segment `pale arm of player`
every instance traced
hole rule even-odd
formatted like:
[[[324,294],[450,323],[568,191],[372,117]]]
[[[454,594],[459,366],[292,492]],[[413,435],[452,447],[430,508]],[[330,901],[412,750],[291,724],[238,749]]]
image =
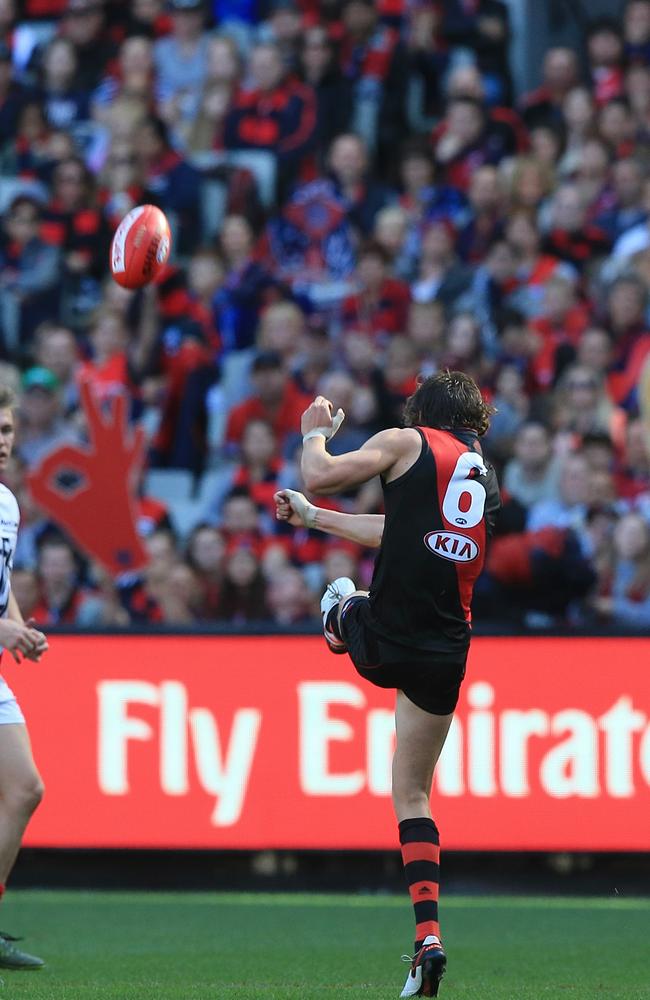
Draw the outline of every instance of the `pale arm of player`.
[[[334,493],[365,482],[386,471],[402,456],[402,432],[396,428],[382,431],[372,437],[358,450],[337,456],[330,455],[326,450],[325,430],[333,425],[332,404],[322,397],[317,397],[302,416],[301,429],[303,436],[318,432],[304,440],[301,461],[302,478],[308,490],[317,493]]]
[[[382,514],[349,514],[318,507],[310,503],[303,494],[292,490],[280,490],[275,496],[277,519],[296,525],[301,524],[356,543],[364,547],[377,548],[381,543],[385,519]]]
[[[20,624],[25,625],[24,619],[12,590],[10,590],[9,594],[7,610],[7,618]]]
[[[6,617],[0,621],[0,644],[9,650],[17,661],[20,662],[20,652],[27,658],[37,663],[49,647],[46,636],[38,629],[34,627],[36,623],[32,620],[25,622],[13,592],[10,589]]]

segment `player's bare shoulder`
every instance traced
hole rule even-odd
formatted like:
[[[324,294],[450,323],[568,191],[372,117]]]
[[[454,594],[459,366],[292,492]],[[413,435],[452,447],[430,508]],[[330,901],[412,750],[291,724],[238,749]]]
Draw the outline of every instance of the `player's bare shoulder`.
[[[389,482],[400,477],[417,461],[420,456],[423,444],[421,434],[413,426],[404,428],[392,428],[382,433],[386,435],[386,447],[393,453],[394,462],[384,478]]]

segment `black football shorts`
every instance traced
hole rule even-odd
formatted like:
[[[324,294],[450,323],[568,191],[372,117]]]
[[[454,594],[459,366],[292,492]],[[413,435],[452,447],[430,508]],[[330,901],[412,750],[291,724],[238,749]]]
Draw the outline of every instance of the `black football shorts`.
[[[378,687],[400,689],[412,702],[425,711],[435,715],[449,715],[455,710],[466,667],[466,652],[457,657],[439,656],[434,652],[424,654],[422,650],[413,650],[410,656],[408,648],[386,643],[371,628],[372,617],[369,599],[363,595],[350,599],[344,606],[340,622],[341,637],[345,641],[349,655],[359,675]]]

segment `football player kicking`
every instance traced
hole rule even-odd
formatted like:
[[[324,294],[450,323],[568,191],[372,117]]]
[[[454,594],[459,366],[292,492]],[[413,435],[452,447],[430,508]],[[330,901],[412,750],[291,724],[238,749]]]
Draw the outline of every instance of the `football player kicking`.
[[[328,585],[321,602],[325,638],[332,653],[348,653],[358,673],[376,686],[396,689],[396,746],[392,770],[392,794],[406,879],[415,914],[415,943],[411,966],[401,997],[436,996],[446,965],[438,919],[440,837],[429,808],[433,773],[449,729],[463,679],[470,638],[470,604],[473,586],[484,562],[486,542],[500,504],[495,473],[482,456],[479,438],[487,430],[491,411],[473,380],[462,372],[442,372],[424,380],[406,403],[403,429],[388,429],[373,436],[359,450],[333,457],[325,447],[344,419],[341,410],[333,417],[330,401],[318,396],[302,416],[302,475],[306,488],[315,495],[343,492],[380,474],[386,515],[348,514],[317,508],[302,494],[287,489],[275,494],[278,519],[319,529],[379,550],[369,593],[357,590],[349,578],[339,578]]]
[[[4,680],[0,676],[0,899],[4,893],[6,883],[17,856],[24,831],[43,794],[42,782],[33,759],[25,721],[14,695]],[[11,590],[11,574],[20,516],[17,502],[10,490],[0,483],[0,648],[10,652],[19,664],[23,658],[38,662],[49,647],[44,633],[24,621]],[[14,398],[10,389],[0,385],[0,473],[6,469],[14,445]],[[25,970],[41,968],[43,960],[18,949],[14,942],[18,939],[0,931],[0,968]]]

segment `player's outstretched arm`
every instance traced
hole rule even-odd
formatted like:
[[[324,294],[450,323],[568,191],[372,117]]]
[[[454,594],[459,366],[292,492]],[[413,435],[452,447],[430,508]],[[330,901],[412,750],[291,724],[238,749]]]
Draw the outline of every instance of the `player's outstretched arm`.
[[[301,429],[303,436],[303,448],[301,460],[301,470],[303,481],[309,491],[322,494],[335,493],[367,481],[389,470],[404,457],[406,449],[415,448],[416,455],[421,447],[419,438],[411,439],[409,432],[395,428],[382,431],[372,437],[358,450],[337,456],[330,455],[325,448],[326,442],[337,431],[343,416],[332,418],[332,403],[319,395],[303,414],[301,422]]]
[[[274,495],[276,506],[276,517],[280,520],[314,529],[349,540],[369,548],[379,547],[382,539],[385,517],[381,514],[348,514],[314,506],[302,493],[291,490],[282,490]]]

